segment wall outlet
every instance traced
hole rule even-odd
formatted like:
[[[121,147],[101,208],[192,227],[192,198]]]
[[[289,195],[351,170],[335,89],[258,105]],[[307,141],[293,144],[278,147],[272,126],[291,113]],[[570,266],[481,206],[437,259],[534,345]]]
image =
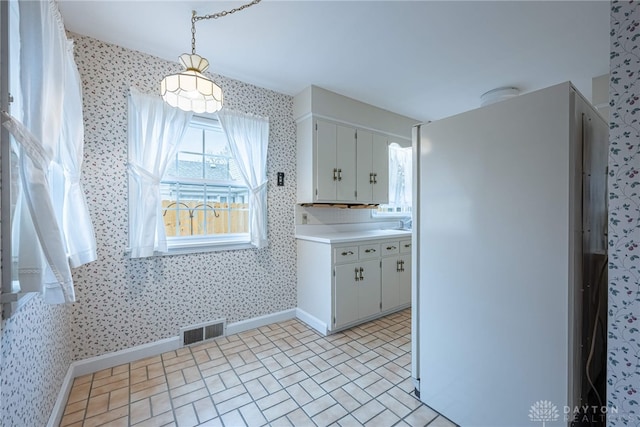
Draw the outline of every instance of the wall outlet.
[[[303,213],[302,216],[302,224],[307,224],[308,222],[308,215],[307,213]]]

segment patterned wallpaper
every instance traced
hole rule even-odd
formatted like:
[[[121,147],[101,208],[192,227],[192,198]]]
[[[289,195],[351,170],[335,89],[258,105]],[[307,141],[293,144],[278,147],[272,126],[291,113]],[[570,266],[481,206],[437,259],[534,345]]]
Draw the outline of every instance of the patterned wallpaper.
[[[40,296],[36,296],[9,320],[3,321],[2,332],[0,378],[1,408],[0,425],[4,427],[29,426],[42,426],[46,424],[71,361],[72,354],[70,326],[71,306],[49,306],[44,304]]]
[[[127,244],[127,90],[132,85],[145,92],[158,93],[161,78],[180,69],[178,64],[79,35],[69,34],[75,41],[76,60],[83,82],[85,133],[85,152],[83,181],[98,243],[98,260],[74,271],[78,303],[73,305],[72,338],[74,359],[82,359],[178,335],[180,327],[224,317],[230,323],[296,307],[296,261],[294,231],[295,177],[295,129],[291,97],[220,76],[213,76],[224,90],[226,107],[270,118],[270,130],[268,160],[268,211],[269,247],[261,250],[246,250],[132,259],[124,255]],[[276,172],[285,172],[285,187],[276,187]]]
[[[612,2],[611,25],[610,87],[609,94],[611,110],[609,175],[609,324],[608,351],[609,355],[608,370],[608,405],[617,407],[618,414],[611,414],[608,419],[608,426],[620,426],[625,425],[640,426],[640,270],[640,175],[640,87],[639,83],[640,69],[640,5],[635,2],[616,2]]]

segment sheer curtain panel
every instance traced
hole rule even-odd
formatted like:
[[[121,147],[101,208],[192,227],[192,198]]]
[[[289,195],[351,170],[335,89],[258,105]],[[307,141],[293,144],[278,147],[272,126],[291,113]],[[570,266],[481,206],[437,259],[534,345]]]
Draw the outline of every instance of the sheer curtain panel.
[[[160,182],[169,162],[174,156],[192,118],[192,114],[170,106],[164,102],[160,96],[144,94],[131,87],[129,97],[128,143],[129,199],[129,244],[132,258],[148,257],[154,255],[154,252],[167,252],[167,241],[161,211]]]
[[[249,200],[250,210],[250,232],[251,244],[257,248],[267,247],[267,184],[266,167],[269,132],[269,119],[230,110],[223,109],[217,113],[221,124],[226,135],[232,152],[237,162],[241,174],[250,190]]]
[[[21,292],[41,292],[46,303],[62,303],[75,301],[75,297],[69,261],[75,266],[95,259],[95,239],[83,195],[78,183],[82,157],[83,134],[82,102],[80,83],[72,53],[56,3],[52,1],[19,1],[19,43],[12,42],[13,47],[20,46],[19,65],[10,69],[19,69],[20,73],[12,73],[12,91],[16,101],[10,115],[3,113],[3,122],[19,145],[19,170],[21,189],[17,202],[16,217],[19,239],[18,274]],[[65,233],[64,222],[73,222],[72,236]],[[64,190],[76,186],[80,194],[72,197]],[[80,197],[84,203],[69,202]],[[74,156],[61,155],[69,150]],[[71,183],[72,179],[77,181],[77,185]]]

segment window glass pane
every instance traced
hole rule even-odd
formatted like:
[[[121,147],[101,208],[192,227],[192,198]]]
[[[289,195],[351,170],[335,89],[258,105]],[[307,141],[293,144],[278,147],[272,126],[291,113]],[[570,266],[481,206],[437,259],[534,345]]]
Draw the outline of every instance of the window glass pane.
[[[201,179],[203,176],[203,156],[200,154],[191,154],[180,151],[177,155],[177,171],[175,176],[182,178],[190,178]]]
[[[190,152],[195,153],[203,153],[203,129],[196,127],[189,127],[186,132],[180,144],[180,151]]]
[[[187,133],[173,162],[168,166],[165,181],[161,183],[162,203],[162,211],[167,238],[194,238],[210,237],[213,243],[219,237],[231,234],[249,234],[249,208],[248,204],[249,194],[227,142],[226,136],[214,120],[210,124],[205,120],[196,120]],[[230,181],[239,185],[229,185]]]
[[[412,192],[412,147],[403,148],[395,142],[389,145],[389,203],[379,206],[376,213],[384,215],[385,214],[403,215],[411,216]]]

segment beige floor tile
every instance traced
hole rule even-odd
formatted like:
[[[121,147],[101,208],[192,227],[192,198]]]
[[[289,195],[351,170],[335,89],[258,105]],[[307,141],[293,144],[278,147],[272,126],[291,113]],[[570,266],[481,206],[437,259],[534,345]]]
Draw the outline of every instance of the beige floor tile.
[[[431,423],[431,427],[449,427],[456,426],[425,406],[412,394],[410,340],[410,309],[323,338],[299,320],[286,321],[169,352],[76,378],[65,409],[64,426],[97,425],[163,426],[260,426],[361,426],[411,426]]]
[[[364,424],[372,419],[376,416],[384,411],[385,407],[375,400],[372,400],[362,406],[356,410],[352,412],[352,415],[360,422]]]
[[[82,410],[84,410],[86,407],[88,399],[86,399],[73,403],[69,403],[65,408],[64,415],[68,414]]]
[[[163,392],[150,397],[151,407],[151,412],[153,416],[157,416],[167,411],[172,411],[171,400],[168,392]]]
[[[77,422],[80,421],[84,420],[85,411],[83,408],[82,410],[63,415],[61,422],[60,427],[66,427],[72,425]]]
[[[124,407],[118,408],[114,410],[106,412],[90,418],[86,418],[84,424],[85,427],[96,427],[118,419],[123,417],[128,416],[129,408],[128,406]]]
[[[425,406],[420,406],[414,411],[403,419],[408,423],[413,426],[421,425],[422,426],[426,425],[437,417],[438,415],[436,412]]]
[[[126,416],[116,420],[110,421],[102,425],[101,427],[129,427],[129,418]]]
[[[115,390],[111,392],[109,398],[109,411],[119,407],[124,406],[129,404],[129,387],[123,387],[123,388]]]
[[[104,393],[90,398],[87,405],[86,414],[87,418],[91,417],[107,412],[109,409],[109,393]]]
[[[174,411],[177,425],[180,427],[193,427],[198,425],[199,423],[195,410],[191,404],[189,404],[176,408]]]
[[[456,425],[447,419],[442,416],[438,416],[436,419],[429,424],[429,427],[455,427]]]
[[[132,424],[132,426],[139,427],[152,427],[165,426],[176,420],[172,411],[169,412],[165,412],[157,416],[155,416],[146,420],[136,424]]]
[[[143,399],[132,403],[130,407],[130,419],[132,424],[138,423],[148,419],[152,417],[151,410],[150,399]]]
[[[68,399],[68,403],[73,403],[88,399],[91,389],[91,383],[84,383],[73,386]]]
[[[328,426],[334,423],[338,420],[347,415],[347,411],[340,405],[336,404],[313,417],[313,421],[318,425],[324,426]]]
[[[193,402],[193,405],[199,420],[202,424],[206,421],[212,420],[218,416],[218,413],[210,397],[208,396],[204,398],[197,401]]]

